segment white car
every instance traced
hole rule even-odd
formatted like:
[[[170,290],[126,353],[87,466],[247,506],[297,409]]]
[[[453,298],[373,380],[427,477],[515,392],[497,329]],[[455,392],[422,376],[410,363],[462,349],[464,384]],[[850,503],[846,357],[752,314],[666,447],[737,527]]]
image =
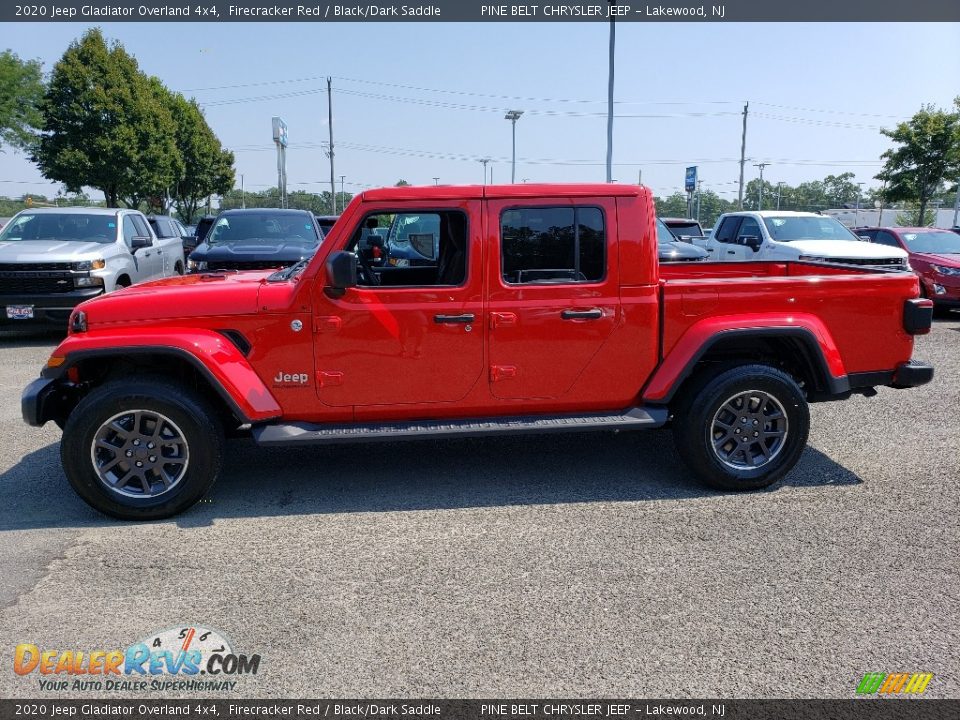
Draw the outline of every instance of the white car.
[[[0,232],[0,324],[34,322],[64,325],[76,305],[90,298],[141,282],[183,274],[185,265],[181,237],[158,238],[141,212],[128,209],[89,207],[31,209],[20,211]]]
[[[908,270],[907,253],[901,249],[873,244],[860,238],[833,217],[807,212],[767,211],[741,211],[722,215],[707,238],[693,241],[707,250],[709,260],[717,262],[768,261],[804,261],[864,265],[903,270]]]

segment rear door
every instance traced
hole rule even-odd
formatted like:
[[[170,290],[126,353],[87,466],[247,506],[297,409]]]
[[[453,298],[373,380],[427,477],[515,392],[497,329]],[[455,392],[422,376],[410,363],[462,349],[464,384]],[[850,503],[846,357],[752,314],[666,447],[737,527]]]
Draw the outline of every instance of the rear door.
[[[615,202],[606,198],[577,198],[575,202],[558,202],[555,198],[488,200],[487,209],[489,232],[497,241],[487,268],[488,302],[489,386],[494,398],[530,401],[559,399],[570,393],[587,366],[612,333],[620,314],[618,259],[615,243],[617,227]]]

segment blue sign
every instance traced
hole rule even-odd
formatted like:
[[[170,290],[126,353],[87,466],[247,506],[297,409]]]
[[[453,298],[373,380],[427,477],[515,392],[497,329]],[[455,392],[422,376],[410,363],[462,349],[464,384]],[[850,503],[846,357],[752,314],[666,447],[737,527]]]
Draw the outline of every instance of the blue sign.
[[[686,167],[685,180],[685,191],[689,193],[693,192],[696,188],[697,180],[697,166]]]

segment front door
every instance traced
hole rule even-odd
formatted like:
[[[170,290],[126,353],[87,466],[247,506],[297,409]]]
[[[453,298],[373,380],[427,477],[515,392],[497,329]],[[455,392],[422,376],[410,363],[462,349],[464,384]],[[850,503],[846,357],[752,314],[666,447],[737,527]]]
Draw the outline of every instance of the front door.
[[[617,248],[610,240],[617,237],[616,204],[610,199],[577,198],[576,202],[558,202],[554,199],[525,198],[521,200],[497,200],[488,202],[488,224],[497,241],[488,267],[489,355],[489,382],[492,395],[500,399],[553,400],[567,395],[615,328],[620,312]]]
[[[364,216],[355,218],[350,232],[327,240],[339,243],[329,251],[345,250],[358,255],[360,285],[347,289],[341,297],[332,297],[325,290],[324,273],[319,274],[314,289],[314,327],[317,392],[322,403],[331,406],[412,405],[455,402],[465,397],[484,375],[480,201],[433,201],[428,206],[367,204]],[[432,263],[390,265],[390,243],[376,243],[377,258],[368,253],[371,237],[388,235],[384,230],[396,226],[398,213],[415,237],[396,238],[399,247],[418,242],[421,246],[438,248]],[[423,237],[436,232],[437,238]]]

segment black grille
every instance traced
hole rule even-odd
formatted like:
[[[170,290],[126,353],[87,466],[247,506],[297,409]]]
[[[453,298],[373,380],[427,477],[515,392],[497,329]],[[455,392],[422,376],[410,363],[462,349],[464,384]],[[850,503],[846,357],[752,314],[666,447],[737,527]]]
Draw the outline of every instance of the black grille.
[[[901,258],[827,258],[826,262],[831,263],[862,266],[869,266],[890,267],[894,268],[905,267],[905,261]]]
[[[72,278],[52,277],[15,277],[5,276],[0,278],[0,295],[63,293],[75,290]]]
[[[223,262],[214,262],[208,263],[208,270],[269,270],[278,269],[294,264],[290,261],[227,261]]]
[[[0,272],[11,271],[15,272],[28,271],[67,271],[71,270],[72,263],[59,263],[44,262],[40,263],[0,263]]]

